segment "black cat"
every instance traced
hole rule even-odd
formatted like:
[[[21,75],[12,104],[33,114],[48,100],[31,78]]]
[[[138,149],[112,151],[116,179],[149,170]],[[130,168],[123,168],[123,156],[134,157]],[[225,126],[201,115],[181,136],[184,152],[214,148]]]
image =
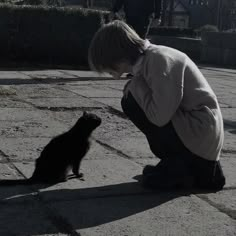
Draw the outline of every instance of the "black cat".
[[[84,175],[79,172],[80,164],[90,147],[90,143],[89,138],[93,130],[95,130],[101,123],[101,119],[96,114],[84,112],[82,116],[78,120],[74,126],[68,131],[52,139],[45,147],[41,153],[35,164],[35,169],[31,178],[27,179],[19,180],[4,180],[0,181],[0,185],[34,184],[39,183],[52,184],[65,181],[67,180],[69,170],[73,169],[72,170],[73,174],[77,177],[81,177]]]

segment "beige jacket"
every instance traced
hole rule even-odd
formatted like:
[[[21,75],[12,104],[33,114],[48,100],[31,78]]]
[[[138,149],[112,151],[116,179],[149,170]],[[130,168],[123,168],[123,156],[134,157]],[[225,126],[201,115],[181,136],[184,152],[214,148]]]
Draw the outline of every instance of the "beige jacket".
[[[200,71],[187,55],[177,50],[167,47],[150,44],[147,40],[147,45],[145,54],[141,57],[133,68],[134,77],[126,88],[131,92],[135,99],[143,110],[150,121],[158,126],[163,126],[171,120],[178,135],[186,147],[192,152],[208,160],[218,160],[223,144],[224,137],[223,122],[219,105],[216,96],[206,80]]]

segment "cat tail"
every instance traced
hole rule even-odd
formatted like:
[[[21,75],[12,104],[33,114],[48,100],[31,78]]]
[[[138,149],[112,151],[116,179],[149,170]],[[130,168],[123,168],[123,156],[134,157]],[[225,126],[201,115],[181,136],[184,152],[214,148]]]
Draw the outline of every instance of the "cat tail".
[[[0,180],[0,186],[8,186],[23,185],[29,185],[37,183],[31,178],[29,179],[14,179]]]

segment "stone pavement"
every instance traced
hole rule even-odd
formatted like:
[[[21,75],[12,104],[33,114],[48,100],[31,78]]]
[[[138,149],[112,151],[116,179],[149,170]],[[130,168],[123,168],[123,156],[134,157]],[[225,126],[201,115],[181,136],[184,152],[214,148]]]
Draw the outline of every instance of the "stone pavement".
[[[145,138],[122,113],[120,103],[122,92],[126,79],[114,80],[110,77],[105,75],[99,76],[91,72],[66,70],[0,71],[0,179],[14,179],[30,177],[34,167],[34,161],[39,155],[42,149],[52,137],[65,131],[71,127],[84,110],[91,111],[102,117],[103,123],[95,132],[91,149],[83,162],[81,168],[85,175],[85,181],[74,179],[52,186],[26,186],[0,187],[0,236],[62,235],[85,236],[191,236],[231,236],[236,235],[236,105],[236,70],[232,70],[201,66],[202,71],[218,96],[224,117],[225,131],[225,143],[222,153],[222,165],[227,178],[227,186],[222,192],[205,194],[202,193],[190,194],[176,192],[153,192],[145,190],[140,186],[136,179],[141,174],[143,166],[147,164],[156,164],[157,160],[149,150]]]

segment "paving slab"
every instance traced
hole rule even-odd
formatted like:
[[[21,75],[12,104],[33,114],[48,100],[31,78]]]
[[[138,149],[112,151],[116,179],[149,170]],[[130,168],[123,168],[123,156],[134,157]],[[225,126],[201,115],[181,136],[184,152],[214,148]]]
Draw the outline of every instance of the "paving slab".
[[[235,70],[231,70],[218,68],[205,68],[203,66],[201,70],[205,76],[216,94],[219,101],[222,107],[236,107],[236,100],[235,96],[236,88],[236,72]]]
[[[235,87],[235,79],[236,77],[228,77],[224,75],[216,76],[215,74],[214,77],[207,77],[207,79],[211,85],[212,85],[213,89],[218,87],[228,89],[226,88],[231,88],[231,89]]]
[[[82,97],[78,96],[75,98],[68,98],[66,97],[62,98],[56,97],[52,98],[45,98],[41,97],[30,99],[32,98],[28,98],[24,99],[26,101],[40,109],[57,110],[64,110],[62,109],[73,110],[73,109],[82,110],[100,109],[102,108],[101,103],[89,100],[89,99]]]
[[[112,107],[113,108],[121,112],[123,112],[122,108],[121,107],[121,101],[120,97],[118,98],[111,98],[113,99],[109,98],[93,98],[93,101],[96,101],[105,105],[106,106]]]
[[[150,150],[148,143],[145,137],[129,137],[127,136],[122,138],[122,139],[117,136],[113,137],[115,138],[110,138],[109,140],[105,140],[103,141],[111,147],[124,153],[129,156],[130,159],[134,160],[142,158],[150,158],[154,157],[154,155]]]
[[[96,135],[94,135],[97,140],[108,145],[113,148],[127,154],[131,159],[140,158],[145,158],[154,157],[150,150],[146,138],[128,119],[124,119],[112,114],[107,115],[102,113],[99,115],[103,118],[103,122]],[[114,134],[115,131],[115,136]]]
[[[123,91],[124,85],[130,80],[126,78],[120,78],[122,79],[112,80],[113,79],[109,80],[102,80],[94,81],[93,83],[97,85],[100,85],[104,87],[107,87],[121,91]]]
[[[71,110],[77,108],[81,110],[84,109],[94,107],[95,109],[101,107],[101,104],[99,107],[99,104],[94,101],[89,100],[88,98],[82,97],[74,93],[69,92],[71,91],[66,91],[62,86],[42,85],[38,85],[26,86],[25,85],[15,88],[17,94],[18,99],[19,99],[23,102],[42,109],[45,108],[49,108],[47,109],[54,108],[71,108]],[[21,92],[24,91],[24,93]]]
[[[236,99],[234,94],[230,95],[232,96],[228,95],[230,96],[225,95],[223,96],[218,96],[218,99],[219,103],[224,105],[225,106],[227,107],[225,108],[236,108]]]
[[[235,187],[236,190],[236,174],[235,170],[236,158],[232,158],[232,154],[226,153],[228,154],[222,154],[222,156],[220,160],[222,166],[226,179],[226,186],[224,187]]]
[[[223,120],[224,118],[224,123],[236,129],[236,115],[235,117],[236,112],[236,108],[222,108],[221,111],[222,109]],[[236,99],[234,104],[236,105]]]
[[[99,73],[91,71],[87,71],[79,70],[81,71],[75,70],[60,70],[58,71],[64,74],[69,76],[72,75],[79,78],[87,78],[92,80],[94,78],[99,79],[103,79],[112,78],[112,76],[107,73]]]
[[[35,138],[33,137],[24,138],[20,137],[18,138],[1,138],[0,141],[0,149],[4,154],[8,156],[8,158],[14,161],[32,161],[39,157],[40,153],[45,145],[52,139],[48,137]]]
[[[24,85],[11,85],[10,88],[14,89],[18,97],[19,96],[21,98],[40,98],[38,97],[45,98],[52,98],[56,97],[61,98],[73,98],[77,97],[77,95],[62,89],[65,87],[60,85],[44,84],[34,84],[28,85],[22,84]]]
[[[223,147],[222,152],[229,153],[233,154],[232,155],[232,158],[236,158],[236,142],[235,133],[235,129],[227,129],[229,130],[225,131],[224,135],[225,135],[224,139],[224,143]]]
[[[107,198],[103,198],[87,199],[70,202],[55,202],[51,204],[60,214],[68,220],[73,227],[78,232],[83,236],[108,235],[118,236],[123,235],[164,236],[168,235],[199,236],[197,235],[205,236],[226,235],[231,236],[235,235],[236,229],[235,220],[233,220],[227,215],[219,211],[214,207],[194,196],[181,197],[172,193],[172,194],[159,194],[144,196],[123,196]]]
[[[25,108],[30,108],[31,106],[31,105],[18,100],[16,96],[0,96],[0,108],[22,108],[20,109]]]
[[[76,78],[76,76],[74,76],[71,74],[63,73],[62,71],[58,70],[33,70],[31,71],[21,71],[21,73],[31,78],[32,79],[36,79],[40,78],[41,79],[45,79],[49,78],[49,79],[66,78]]]
[[[219,102],[222,107],[235,108],[236,106],[235,89],[236,91],[236,77],[231,80],[227,78],[228,79],[226,79],[222,77],[217,80],[216,78],[211,78],[211,80],[208,76],[208,81],[216,95]]]
[[[229,215],[229,216],[235,220],[235,226],[236,224],[236,189],[227,189],[229,190],[221,191],[216,193],[210,194],[200,194],[196,195],[198,196],[203,200],[214,206],[222,212],[224,212]],[[235,232],[236,234],[236,229]]]
[[[42,120],[38,119],[29,118],[25,113],[26,117],[24,120],[24,116],[21,117],[20,118],[18,114],[19,119],[18,120],[15,116],[14,118],[12,112],[11,114],[7,114],[5,119],[1,120],[0,125],[0,130],[1,128],[0,134],[5,137],[53,137],[62,133],[68,130],[67,126],[59,122],[42,115],[41,116],[40,113],[35,114],[42,118]],[[9,117],[9,121],[8,122],[7,117]],[[71,127],[75,124],[74,123],[70,125],[72,126]],[[30,115],[29,112],[28,115]]]
[[[36,191],[32,191],[28,186],[19,185],[14,187],[10,186],[9,187],[3,186],[0,185],[0,203],[1,207],[5,204],[12,203],[16,204],[17,203],[27,202],[29,199],[30,203],[32,201],[32,197],[36,194]],[[12,179],[21,179],[22,177],[14,166],[12,165],[0,163],[0,170],[1,168],[0,178],[1,180]],[[0,220],[0,226],[2,222]],[[1,214],[3,212],[0,212],[0,216]],[[24,196],[24,198],[21,197]]]
[[[0,121],[17,121],[34,120],[46,120],[48,119],[45,113],[41,112],[31,108],[24,109],[24,112],[22,112],[22,109],[18,108],[2,108],[0,111]]]
[[[93,98],[121,98],[123,94],[123,92],[115,89],[112,90],[112,89],[102,86],[96,86],[96,83],[95,85],[89,86],[84,85],[82,86],[71,85],[67,85],[67,89],[70,90],[70,91],[83,96]]]
[[[1,154],[0,164],[1,168],[1,172],[0,174],[1,180],[3,179],[7,179],[16,178],[18,177],[18,173],[16,169],[14,168],[13,168],[7,164],[2,162],[6,161],[5,160],[2,156]],[[2,191],[0,192],[1,194],[2,192]]]
[[[1,85],[4,80],[13,79],[31,79],[31,77],[26,74],[23,73],[19,71],[20,72],[16,71],[2,71],[1,69],[0,74],[0,83]]]
[[[212,67],[204,65],[204,66],[199,65],[199,68],[204,71],[210,71],[214,73],[216,72],[219,73],[226,74],[224,73],[228,74],[232,74],[230,75],[236,76],[236,70],[234,69],[227,68],[217,67]]]
[[[210,76],[210,74],[213,78],[216,77],[220,76],[228,79],[230,77],[234,78],[236,77],[236,73],[235,69],[220,68],[212,67],[203,66],[199,66],[200,69],[204,75]]]
[[[16,93],[15,89],[12,88],[8,85],[0,85],[0,95],[1,97],[15,95]]]

